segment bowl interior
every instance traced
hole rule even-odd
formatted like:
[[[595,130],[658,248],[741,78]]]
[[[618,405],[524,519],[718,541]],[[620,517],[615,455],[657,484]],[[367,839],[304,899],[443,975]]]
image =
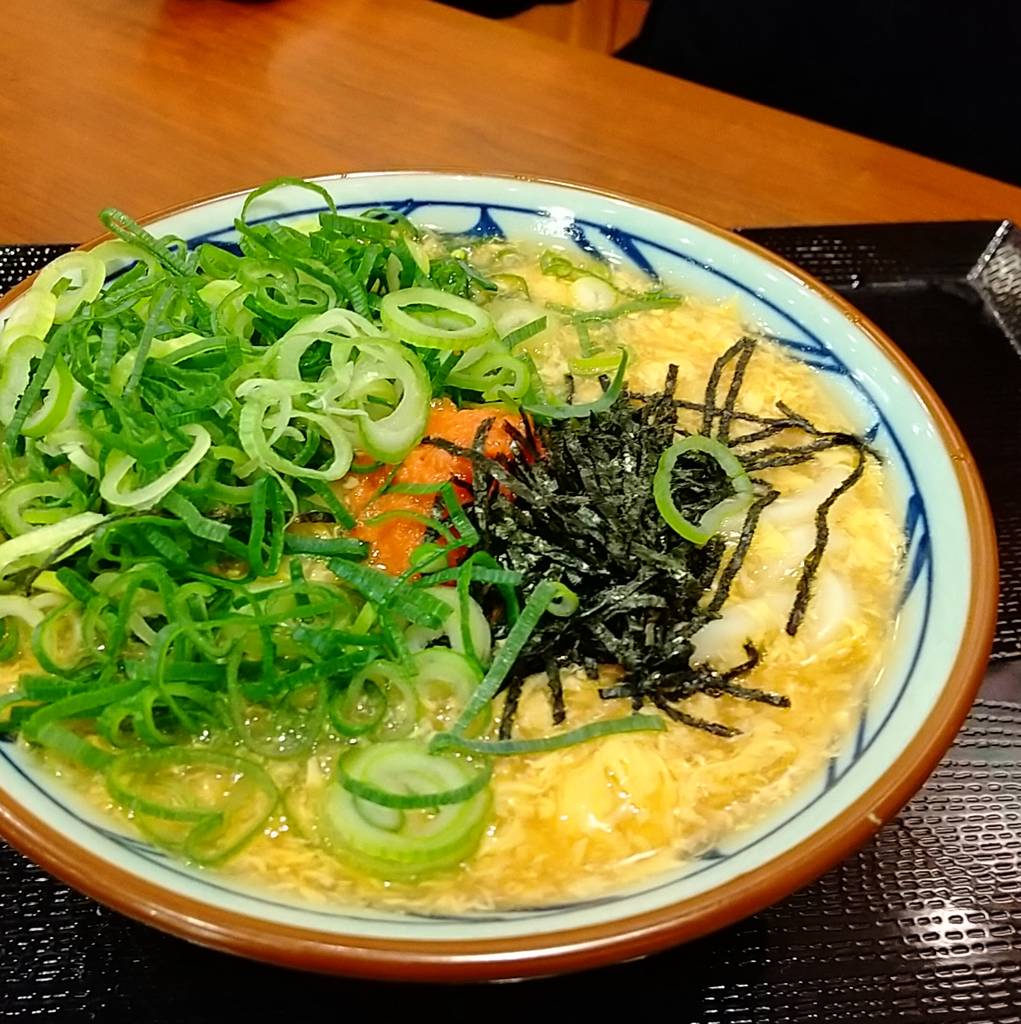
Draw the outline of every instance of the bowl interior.
[[[0,792],[126,878],[144,879],[206,907],[348,939],[385,939],[399,942],[503,940],[597,926],[613,929],[615,922],[686,901],[772,863],[782,876],[786,858],[832,826],[834,819],[885,776],[938,703],[968,630],[974,573],[968,513],[951,453],[935,417],[898,362],[875,341],[869,328],[786,267],[712,229],[616,198],[566,186],[514,179],[395,173],[321,179],[341,207],[352,210],[385,205],[441,231],[557,242],[660,277],[671,286],[709,297],[737,298],[747,322],[782,340],[793,354],[823,373],[860,428],[887,460],[904,529],[906,568],[898,634],[879,685],[831,766],[757,826],[734,835],[702,857],[631,890],[559,907],[524,908],[462,917],[385,913],[363,908],[310,906],[246,889],[226,875],[215,875],[171,860],[141,840],[121,833],[11,744],[0,744]],[[208,201],[150,222],[150,230],[199,241],[231,242],[243,195]],[[249,214],[252,219],[313,216],[324,207],[309,191],[287,188],[260,199]]]

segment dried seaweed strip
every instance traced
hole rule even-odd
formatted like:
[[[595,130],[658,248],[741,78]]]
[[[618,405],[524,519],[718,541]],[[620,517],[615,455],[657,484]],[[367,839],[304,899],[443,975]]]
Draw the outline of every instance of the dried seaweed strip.
[[[729,595],[730,589],[740,570],[757,528],[759,519],[763,511],[779,497],[779,492],[772,488],[757,497],[749,508],[744,521],[739,539],[721,575],[712,599],[705,611],[706,618],[710,619],[716,616]]]
[[[790,427],[799,425],[784,417],[770,417],[739,410],[735,408],[731,416],[732,422],[743,422],[764,425],[774,425],[785,424]],[[673,402],[674,408],[694,412],[703,413],[706,407],[704,402],[674,397]],[[644,397],[637,393],[629,392],[629,398],[638,399]],[[741,439],[737,439],[731,443],[736,444]]]
[[[706,384],[704,399],[701,432],[704,436],[710,436],[717,413],[716,396],[722,375],[728,363],[746,347],[747,339],[741,338],[729,348],[715,361]]]
[[[486,440],[492,428],[495,421],[495,417],[488,417],[480,421],[476,429],[471,446],[473,450],[481,453],[484,448]]]
[[[454,456],[468,460],[471,464],[476,475],[485,480],[487,474],[499,484],[516,494],[531,501],[535,501],[538,497],[530,491],[524,483],[508,472],[502,464],[479,451],[459,445],[444,438],[430,435],[422,439],[422,444],[436,447]]]
[[[781,400],[777,400],[776,406],[779,412],[788,419],[794,422],[802,429],[809,433],[817,434],[821,432],[807,418],[798,413]]]
[[[769,422],[758,430],[749,432],[731,439],[729,443],[732,448],[740,447],[766,440],[780,433],[793,429],[803,429],[797,421],[786,419],[776,419]],[[731,417],[733,421],[739,418],[737,414]]]
[[[721,723],[713,722],[690,714],[669,704],[666,699],[658,697],[652,702],[669,717],[674,720],[690,727],[698,729],[723,738],[732,738],[740,734],[739,730]]]
[[[714,691],[752,702],[762,703],[781,708],[789,708],[792,704],[787,696],[758,688],[748,687],[728,681],[722,680],[719,685],[707,687],[707,692],[714,696]]]
[[[864,447],[863,441],[855,436],[844,433],[831,433],[818,436],[816,440],[803,445],[778,445],[757,450],[742,458],[746,471],[753,472],[810,461],[816,455],[823,451],[838,447],[850,447],[857,450]]]
[[[512,423],[505,422],[503,427],[504,431],[511,439],[513,449],[529,461],[534,461],[542,456],[536,444],[535,436],[528,419],[523,417],[522,421],[525,429],[520,429]]]
[[[553,725],[560,725],[565,721],[567,716],[560,668],[555,659],[548,657],[546,661],[547,686],[550,694]]]
[[[720,420],[717,432],[717,440],[725,444],[729,442],[730,429],[738,396],[744,381],[744,376],[751,358],[754,353],[756,342],[752,339],[747,338],[743,340],[744,345],[737,357],[732,377],[720,416]]]
[[[706,591],[710,588],[718,573],[721,561],[726,551],[726,544],[720,537],[714,537],[703,547],[703,552],[706,557],[706,562],[703,573],[698,582],[702,590]]]
[[[732,679],[753,670],[760,662],[761,656],[756,646],[750,642],[745,642],[744,647],[747,660],[721,674],[723,679]]]
[[[827,545],[829,537],[828,513],[837,499],[857,483],[864,473],[866,458],[866,451],[863,446],[857,449],[858,458],[855,466],[851,472],[818,507],[815,515],[816,537],[814,546],[806,557],[801,575],[798,581],[796,596],[786,626],[786,631],[790,636],[794,636],[802,623],[811,594],[811,588]]]
[[[498,739],[505,740],[511,738],[514,722],[517,712],[524,682],[524,677],[516,677],[511,681],[506,690],[506,695],[498,731]]]

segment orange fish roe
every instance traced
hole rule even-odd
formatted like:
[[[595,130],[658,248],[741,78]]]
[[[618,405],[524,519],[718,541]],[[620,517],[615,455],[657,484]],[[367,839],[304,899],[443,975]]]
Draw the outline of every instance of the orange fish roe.
[[[364,474],[352,473],[337,485],[337,494],[358,521],[351,535],[370,543],[369,564],[393,574],[399,574],[409,567],[411,554],[424,538],[426,526],[412,518],[392,517],[381,523],[368,522],[385,513],[401,510],[428,517],[432,515],[436,494],[379,493],[392,471],[392,466],[383,466]],[[458,409],[450,400],[434,400],[426,429],[426,435],[440,437],[465,447],[471,446],[481,423],[490,417],[494,420],[483,445],[484,452],[492,457],[511,453],[511,438],[503,428],[505,423],[520,424],[520,416],[508,410],[501,413],[491,407]],[[451,455],[431,445],[421,445],[411,451],[392,478],[390,484],[442,483],[455,478],[471,480],[472,472],[468,460]]]

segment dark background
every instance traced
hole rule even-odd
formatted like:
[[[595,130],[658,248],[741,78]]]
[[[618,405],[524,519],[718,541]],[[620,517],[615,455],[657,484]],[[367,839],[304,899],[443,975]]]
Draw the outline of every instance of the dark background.
[[[618,53],[625,59],[1021,185],[1021,2],[1017,0],[843,0],[838,4],[809,0],[652,0],[641,35]],[[528,0],[443,0],[454,6],[492,17],[507,17],[536,5]]]

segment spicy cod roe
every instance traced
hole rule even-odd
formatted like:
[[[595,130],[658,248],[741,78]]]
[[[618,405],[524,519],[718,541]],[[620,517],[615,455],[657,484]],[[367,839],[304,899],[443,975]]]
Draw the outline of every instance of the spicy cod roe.
[[[452,455],[432,445],[422,443],[410,453],[396,470],[385,465],[363,474],[351,474],[337,484],[336,492],[358,522],[351,535],[370,544],[369,564],[396,575],[409,568],[412,551],[425,540],[426,526],[416,517],[430,517],[436,500],[434,493],[416,494],[390,490],[396,484],[440,484],[453,480],[461,500],[469,496],[457,482],[471,482],[472,469],[468,459]],[[481,448],[487,456],[496,457],[510,453],[512,440],[503,425],[520,425],[520,417],[514,413],[488,407],[458,409],[449,399],[433,401],[426,431],[426,437],[439,437],[463,447],[471,447],[480,428],[486,420],[493,420]],[[416,518],[391,515],[406,511]]]

